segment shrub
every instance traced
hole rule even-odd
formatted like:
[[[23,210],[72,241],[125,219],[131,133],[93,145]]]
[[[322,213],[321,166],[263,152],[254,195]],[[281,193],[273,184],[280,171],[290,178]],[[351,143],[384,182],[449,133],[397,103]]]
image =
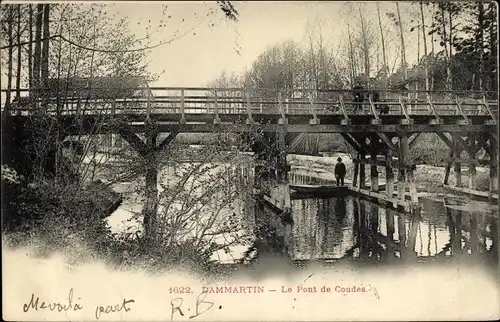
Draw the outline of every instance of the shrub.
[[[446,160],[449,156],[449,148],[436,134],[430,133],[422,133],[413,147],[411,148],[410,153],[412,160],[417,163],[422,162],[422,163],[434,166],[443,166],[446,164]]]

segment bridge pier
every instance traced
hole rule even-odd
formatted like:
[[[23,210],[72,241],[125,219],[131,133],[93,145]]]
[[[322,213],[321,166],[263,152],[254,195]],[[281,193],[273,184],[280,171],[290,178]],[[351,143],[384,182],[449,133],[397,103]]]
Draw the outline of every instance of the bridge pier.
[[[139,138],[132,128],[126,124],[121,124],[119,132],[120,136],[142,157],[145,167],[145,203],[142,212],[143,216],[144,234],[147,240],[151,241],[156,238],[157,228],[157,213],[159,200],[158,199],[158,154],[173,141],[179,132],[170,132],[169,136],[162,141],[158,142],[159,131],[156,124],[148,118],[145,122],[146,128],[145,130],[146,142]]]
[[[398,166],[397,179],[398,177],[397,189],[397,198],[403,201],[405,200],[405,177],[406,177],[404,168],[400,165]]]
[[[158,198],[158,168],[156,155],[154,152],[156,145],[158,136],[158,132],[153,128],[153,124],[149,122],[146,132],[146,148],[148,152],[144,157],[146,162],[145,185],[145,204],[143,210],[143,221],[146,238],[154,238],[157,230],[157,220]]]
[[[280,127],[277,133],[277,160],[276,165],[278,176],[278,181],[281,183],[287,183],[288,179],[288,171],[287,156],[286,137],[286,133],[284,127]]]
[[[282,209],[285,214],[290,214],[291,210],[290,188],[289,186],[288,175],[289,167],[287,163],[287,157],[286,134],[286,129],[282,123],[278,130],[277,137],[277,166],[278,183],[282,189],[280,193],[282,197]]]
[[[366,188],[366,172],[365,167],[366,155],[364,152],[360,152],[360,160],[361,162],[359,164],[359,188],[364,189]]]
[[[461,187],[462,183],[461,164],[460,162],[455,162],[454,167],[456,181],[455,186],[457,187]],[[462,149],[458,146],[457,139],[455,138],[452,139],[456,142],[454,143],[455,153],[455,157],[456,159],[460,159]]]
[[[353,161],[354,169],[353,174],[353,178],[352,183],[353,187],[357,187],[357,184],[359,172],[360,162],[359,164],[360,154],[358,151],[357,155],[357,159]]]
[[[392,153],[390,149],[386,154],[386,165],[385,169],[386,183],[386,196],[389,198],[393,198],[394,186],[394,175],[392,167]]]
[[[401,207],[413,214],[420,214],[420,207],[413,172],[412,163],[409,157],[409,145],[408,134],[399,135],[399,147],[391,142],[392,136],[383,134],[373,135],[370,133],[364,133],[360,135],[342,135],[347,142],[357,150],[358,154],[358,158],[354,159],[354,167],[353,188],[356,187],[353,191],[385,203],[393,204],[394,207]],[[378,166],[385,166],[386,185],[384,193],[379,193],[379,175]],[[397,175],[398,179],[397,188],[397,199],[393,197],[395,180],[393,165],[394,163],[393,156],[394,152],[398,155]],[[366,191],[365,176],[365,164],[370,164],[370,191]],[[410,201],[406,197],[406,188],[407,184]],[[385,160],[378,160],[379,155],[385,156]],[[365,142],[367,135],[370,139],[367,145]],[[359,185],[357,188],[358,180],[359,176]],[[370,157],[366,158],[367,153]]]
[[[499,181],[498,174],[498,147],[493,141],[491,145],[490,143],[490,163],[489,161],[490,171],[489,175],[490,179],[490,188],[489,186],[490,193],[493,193],[494,191],[498,191],[498,179]]]
[[[399,166],[401,170],[401,178],[397,179],[405,182],[399,186],[398,195],[402,201],[406,201],[405,190],[405,186],[407,182],[408,185],[408,189],[410,197],[410,213],[414,216],[419,216],[421,211],[421,206],[418,202],[418,198],[415,180],[413,170],[413,163],[411,159],[410,159],[408,134],[405,133],[399,137],[399,153],[401,161],[400,160]]]
[[[378,172],[377,165],[376,160],[377,162],[377,152],[374,150],[372,150],[371,157],[372,158],[370,158],[372,162],[370,170],[371,180],[371,191],[376,192],[380,191],[379,190]]]

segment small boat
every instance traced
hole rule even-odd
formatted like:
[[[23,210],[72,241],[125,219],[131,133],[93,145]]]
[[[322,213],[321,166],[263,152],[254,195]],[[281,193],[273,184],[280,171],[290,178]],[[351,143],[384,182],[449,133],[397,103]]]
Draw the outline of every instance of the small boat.
[[[333,184],[315,185],[300,185],[290,184],[290,195],[292,199],[312,198],[317,197],[332,197],[343,196],[347,195],[349,191],[347,185],[342,186],[338,186]]]
[[[295,190],[297,192],[332,192],[340,190],[347,190],[348,186],[346,185],[342,186],[338,186],[334,184],[312,185],[306,185],[302,184],[298,185],[294,184],[290,184],[289,186],[291,190]]]

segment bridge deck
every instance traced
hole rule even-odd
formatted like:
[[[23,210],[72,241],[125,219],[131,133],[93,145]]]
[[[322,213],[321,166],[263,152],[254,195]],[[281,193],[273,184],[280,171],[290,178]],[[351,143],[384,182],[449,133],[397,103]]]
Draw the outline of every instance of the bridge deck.
[[[439,130],[453,132],[476,132],[491,131],[498,119],[498,100],[487,99],[485,93],[469,92],[380,91],[382,99],[374,101],[373,92],[367,90],[368,95],[363,102],[352,102],[352,91],[340,90],[323,91],[256,89],[157,88],[135,89],[126,92],[122,89],[92,90],[83,89],[79,92],[64,93],[35,100],[29,97],[21,97],[9,104],[11,113],[22,118],[41,112],[46,115],[56,115],[69,130],[78,123],[78,129],[95,128],[98,123],[103,132],[113,131],[116,120],[129,124],[138,132],[143,131],[146,121],[153,120],[157,122],[160,131],[195,132],[210,132],[216,130],[229,130],[250,131],[256,127],[264,131],[275,131],[278,125],[286,124],[287,132],[395,132],[403,129],[412,132],[431,132]]]

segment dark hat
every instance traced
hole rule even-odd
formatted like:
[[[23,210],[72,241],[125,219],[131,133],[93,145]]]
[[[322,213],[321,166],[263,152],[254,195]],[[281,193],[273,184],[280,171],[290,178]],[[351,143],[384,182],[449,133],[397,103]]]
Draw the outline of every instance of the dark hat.
[[[336,160],[340,162],[343,160],[340,158],[340,157]]]

